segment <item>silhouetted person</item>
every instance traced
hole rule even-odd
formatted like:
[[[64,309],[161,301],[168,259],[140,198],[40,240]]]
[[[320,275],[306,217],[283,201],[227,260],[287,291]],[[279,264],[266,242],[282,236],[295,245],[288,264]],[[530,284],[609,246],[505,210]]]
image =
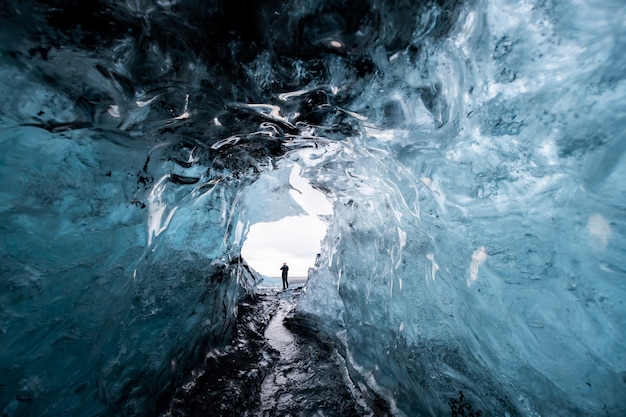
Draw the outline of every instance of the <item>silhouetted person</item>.
[[[288,272],[289,268],[286,263],[287,262],[284,262],[282,267],[279,269],[282,270],[282,277],[283,289],[284,289],[288,288]]]

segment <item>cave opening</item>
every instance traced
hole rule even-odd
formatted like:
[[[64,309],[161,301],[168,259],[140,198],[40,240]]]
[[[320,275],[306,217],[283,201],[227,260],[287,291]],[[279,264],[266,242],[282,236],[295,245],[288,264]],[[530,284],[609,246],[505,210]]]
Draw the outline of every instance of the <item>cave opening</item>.
[[[261,200],[254,190],[248,194],[247,207],[254,207],[258,210],[275,210],[280,214],[285,207],[292,207],[286,211],[290,215],[280,218],[263,215],[261,217],[269,221],[259,221],[250,225],[241,249],[242,256],[249,266],[262,276],[261,287],[281,287],[280,268],[285,261],[289,267],[289,284],[300,286],[306,282],[309,268],[313,267],[320,252],[320,244],[326,233],[327,223],[331,221],[332,207],[327,197],[320,191],[313,188],[309,182],[300,175],[302,171],[298,165],[294,164],[279,168],[286,173],[277,176],[275,172],[271,177],[288,182],[284,184],[277,183],[264,190]],[[256,218],[257,214],[253,212],[252,217]]]

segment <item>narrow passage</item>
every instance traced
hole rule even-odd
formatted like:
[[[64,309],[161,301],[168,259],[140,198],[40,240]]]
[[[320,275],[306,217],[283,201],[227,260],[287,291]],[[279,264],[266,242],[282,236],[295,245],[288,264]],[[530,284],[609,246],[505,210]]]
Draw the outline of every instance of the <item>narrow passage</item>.
[[[382,416],[389,415],[381,401],[366,401],[349,379],[341,358],[332,347],[319,339],[316,334],[291,318],[301,290],[297,288],[281,292],[270,290],[240,302],[237,326],[237,338],[233,344],[210,356],[205,365],[194,371],[194,377],[179,389],[169,409],[163,416],[258,416],[262,417],[287,416]],[[376,397],[367,392],[367,398]]]

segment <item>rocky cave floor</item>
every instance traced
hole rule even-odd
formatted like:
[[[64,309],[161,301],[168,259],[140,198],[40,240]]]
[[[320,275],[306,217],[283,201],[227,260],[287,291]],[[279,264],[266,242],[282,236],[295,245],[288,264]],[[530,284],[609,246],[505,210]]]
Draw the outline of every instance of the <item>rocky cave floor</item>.
[[[300,287],[280,292],[268,289],[240,302],[237,326],[237,338],[234,344],[209,357],[203,367],[194,371],[194,378],[178,390],[169,409],[162,417],[205,416],[365,416],[369,415],[382,416],[391,415],[384,401],[373,393],[360,391],[349,379],[341,358],[330,344],[326,343],[313,331],[292,315],[300,293]]]

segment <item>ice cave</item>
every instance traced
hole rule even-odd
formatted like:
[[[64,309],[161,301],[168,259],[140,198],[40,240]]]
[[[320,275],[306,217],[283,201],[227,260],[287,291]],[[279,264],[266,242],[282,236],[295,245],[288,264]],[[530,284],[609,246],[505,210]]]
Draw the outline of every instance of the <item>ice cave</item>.
[[[294,169],[332,204],[332,215],[318,215],[328,229],[294,314],[338,351],[354,387],[376,393],[394,416],[626,416],[626,3],[622,0],[265,0],[3,0],[0,11],[0,408],[3,417],[40,416],[164,416],[173,394],[198,363],[233,341],[239,301],[257,291],[259,276],[240,253],[252,224],[306,214],[290,196],[289,171]]]

